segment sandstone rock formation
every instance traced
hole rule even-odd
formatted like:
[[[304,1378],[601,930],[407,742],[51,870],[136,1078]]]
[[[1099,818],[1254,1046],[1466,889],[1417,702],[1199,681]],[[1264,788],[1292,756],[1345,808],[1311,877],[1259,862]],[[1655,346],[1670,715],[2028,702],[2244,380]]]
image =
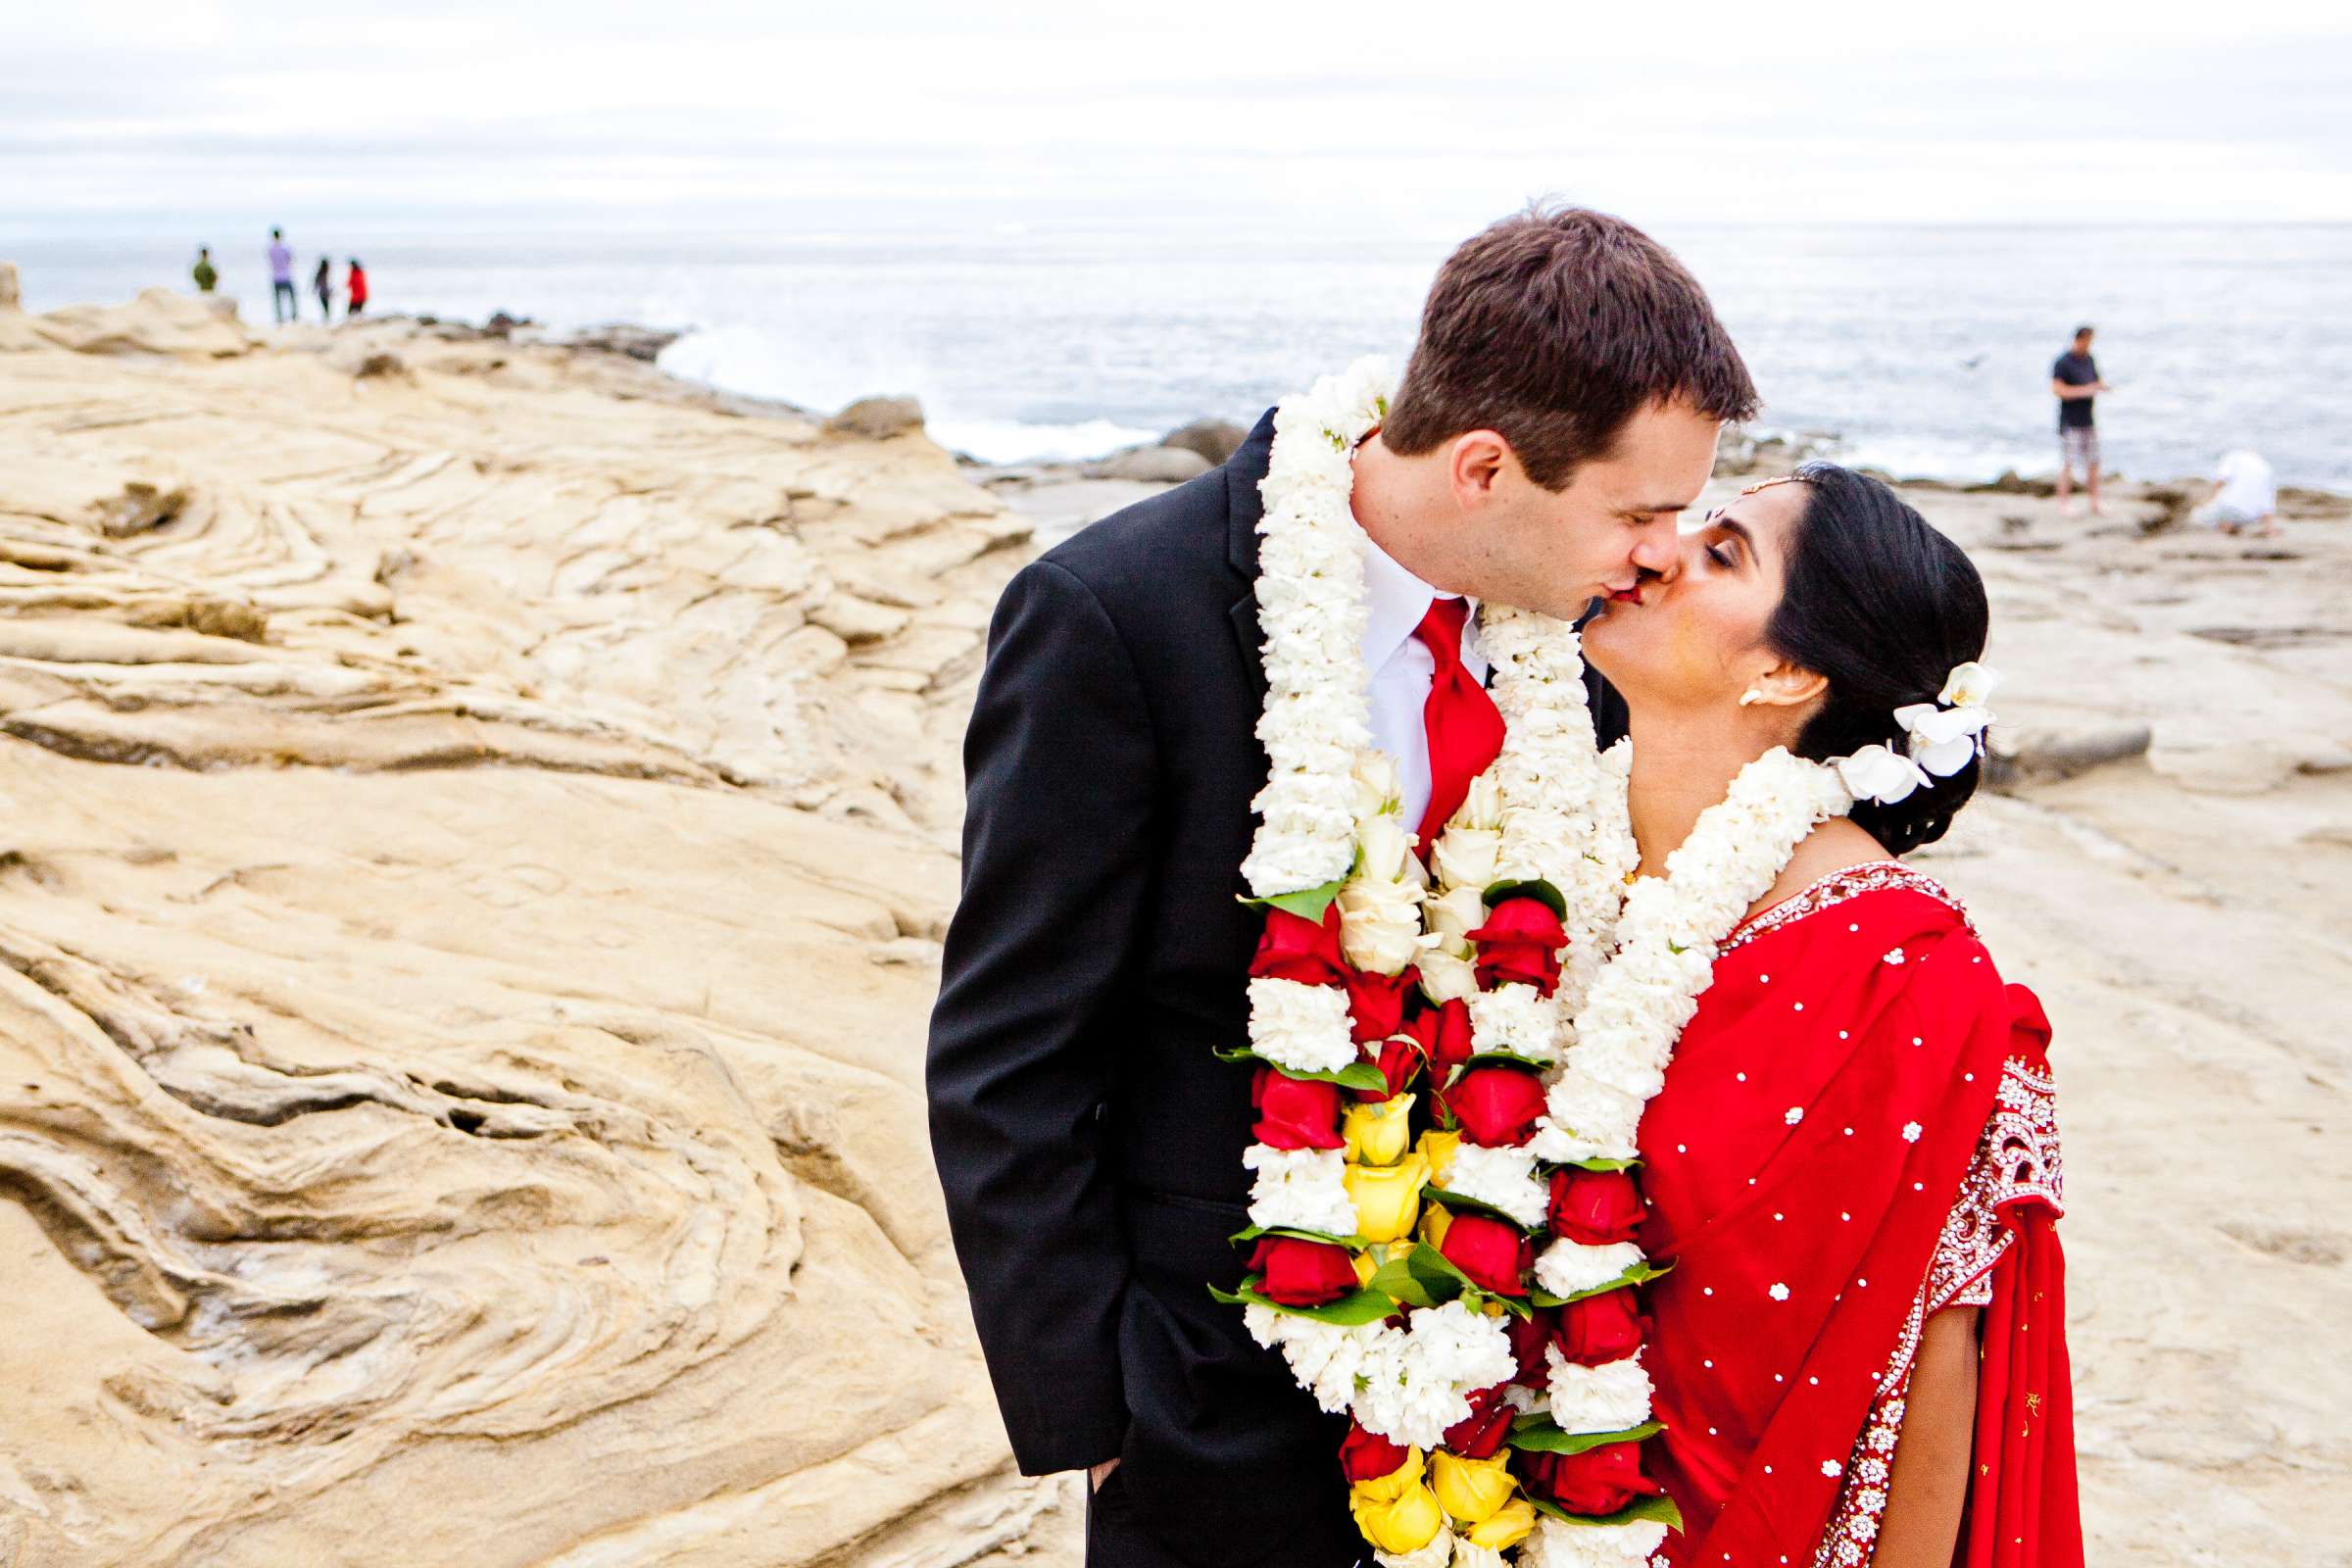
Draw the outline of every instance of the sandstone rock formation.
[[[1189,479],[1208,470],[1212,464],[1198,452],[1184,448],[1161,446],[1142,446],[1125,450],[1086,467],[1084,471],[1089,478],[1165,483]]]
[[[847,406],[825,423],[828,433],[853,435],[869,440],[879,440],[923,428],[924,416],[919,401],[909,396],[876,396],[858,400]]]
[[[0,364],[0,409],[14,453],[0,487],[0,1240],[11,1310],[0,1323],[0,1562],[15,1568],[319,1563],[952,1565],[1068,1545],[1071,1493],[1012,1476],[977,1359],[925,1150],[919,1038],[954,885],[955,756],[989,604],[1030,531],[925,441],[823,437],[805,420],[725,416],[632,360],[366,325],[336,333],[338,352],[249,344],[196,305],[152,294],[127,307],[23,318]]]
[[[1233,421],[1201,417],[1164,435],[1160,444],[1164,447],[1193,451],[1203,458],[1210,466],[1221,465],[1248,439],[1248,427]]]

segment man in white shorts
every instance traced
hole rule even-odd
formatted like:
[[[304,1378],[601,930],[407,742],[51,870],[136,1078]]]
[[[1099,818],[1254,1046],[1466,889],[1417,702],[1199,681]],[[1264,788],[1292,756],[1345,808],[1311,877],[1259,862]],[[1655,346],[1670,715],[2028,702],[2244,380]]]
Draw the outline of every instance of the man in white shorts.
[[[2052,390],[2058,400],[2058,427],[2062,466],[2056,484],[2056,495],[2065,515],[2076,515],[2076,509],[2070,498],[2076,468],[2083,469],[2092,514],[2104,514],[2100,494],[2100,452],[2093,411],[2094,395],[2107,389],[2089,353],[2094,329],[2086,323],[2076,330],[2071,349],[2058,357],[2052,365]]]

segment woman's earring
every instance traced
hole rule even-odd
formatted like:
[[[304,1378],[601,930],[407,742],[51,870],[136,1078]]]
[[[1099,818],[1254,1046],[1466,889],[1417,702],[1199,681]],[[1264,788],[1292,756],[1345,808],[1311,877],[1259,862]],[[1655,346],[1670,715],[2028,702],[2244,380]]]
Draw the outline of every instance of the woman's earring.
[[[1739,701],[1739,706],[1745,707],[1764,702],[1766,698],[1761,691],[1751,688],[1742,695]]]

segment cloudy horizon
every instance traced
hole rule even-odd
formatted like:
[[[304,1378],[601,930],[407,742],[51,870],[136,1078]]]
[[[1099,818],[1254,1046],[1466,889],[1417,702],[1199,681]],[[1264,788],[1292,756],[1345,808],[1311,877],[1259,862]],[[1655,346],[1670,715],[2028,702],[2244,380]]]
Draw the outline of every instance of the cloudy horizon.
[[[617,0],[579,0],[556,28],[432,0],[400,8],[115,2],[18,20],[0,72],[0,153],[10,165],[7,221],[17,228],[88,231],[173,221],[691,228],[1216,223],[1453,233],[1539,195],[1561,196],[1663,223],[2352,221],[2352,115],[2339,88],[2352,62],[2352,21],[2256,3],[2219,19],[2160,19],[2116,5],[1979,7],[1961,38],[1939,21],[1847,6],[1713,24],[1692,12],[1669,29],[1634,13],[1561,22],[1557,8],[1512,3],[1459,16],[1387,5],[1283,16],[1226,4],[1192,10],[1185,25],[1117,24],[1073,4],[1014,6],[987,16],[926,0],[901,8],[894,30],[780,22],[772,6],[673,5],[655,28]]]

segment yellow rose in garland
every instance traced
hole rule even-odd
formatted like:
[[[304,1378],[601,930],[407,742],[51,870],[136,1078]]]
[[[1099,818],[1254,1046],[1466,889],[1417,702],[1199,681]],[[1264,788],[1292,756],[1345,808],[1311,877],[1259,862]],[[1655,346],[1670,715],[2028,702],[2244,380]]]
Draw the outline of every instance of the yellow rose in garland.
[[[1343,1168],[1345,1187],[1355,1208],[1358,1233],[1371,1243],[1397,1242],[1411,1233],[1418,1214],[1420,1195],[1429,1178],[1427,1160],[1416,1152],[1391,1166],[1371,1166],[1351,1163]]]
[[[1441,1448],[1431,1457],[1431,1474],[1437,1498],[1446,1513],[1459,1523],[1472,1526],[1493,1517],[1510,1500],[1518,1486],[1508,1471],[1509,1449],[1501,1450],[1487,1459],[1466,1458]]]
[[[1514,1497],[1484,1520],[1468,1529],[1462,1537],[1475,1545],[1500,1551],[1518,1544],[1533,1532],[1538,1517],[1532,1502],[1523,1495]]]
[[[1345,1142],[1346,1159],[1366,1165],[1383,1166],[1395,1164],[1404,1153],[1411,1140],[1409,1113],[1418,1097],[1405,1093],[1381,1102],[1352,1103],[1343,1115],[1341,1132]]]
[[[1433,1128],[1423,1133],[1417,1147],[1427,1161],[1433,1182],[1443,1182],[1461,1142],[1461,1134]]]
[[[1445,1524],[1437,1496],[1423,1481],[1424,1461],[1421,1449],[1411,1448],[1405,1462],[1388,1475],[1353,1483],[1349,1493],[1350,1511],[1361,1534],[1379,1550],[1394,1554],[1412,1553],[1428,1544]]]

